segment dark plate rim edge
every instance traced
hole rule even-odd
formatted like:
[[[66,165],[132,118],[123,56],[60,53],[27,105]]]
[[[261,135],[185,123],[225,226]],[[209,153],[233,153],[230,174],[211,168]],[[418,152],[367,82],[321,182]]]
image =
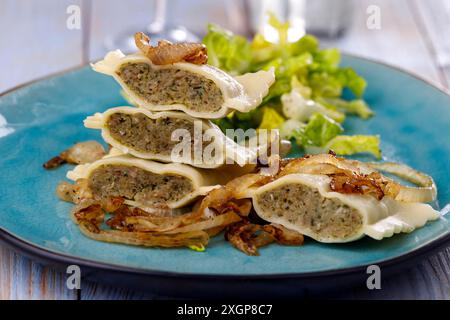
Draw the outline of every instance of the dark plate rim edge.
[[[238,275],[228,274],[206,274],[186,273],[170,271],[149,270],[90,260],[51,251],[34,244],[21,239],[0,226],[0,240],[13,248],[32,256],[41,257],[47,260],[65,264],[75,264],[96,269],[101,269],[109,271],[123,272],[140,275],[174,277],[177,278],[227,279],[239,280],[278,279],[294,278],[298,279],[352,274],[356,273],[365,272],[366,264],[353,267],[314,272],[271,274]],[[450,229],[447,233],[425,245],[401,255],[389,259],[376,262],[377,266],[386,267],[403,263],[412,260],[418,256],[427,256],[450,242]],[[401,67],[396,66],[359,55],[346,53],[341,51],[344,56],[363,60],[370,63],[382,65],[414,78],[450,97],[450,91],[439,84],[413,72],[407,70]],[[20,84],[0,93],[0,98],[8,94],[41,81],[46,80],[85,68],[90,64],[89,63],[79,65],[42,77]]]
[[[66,265],[76,265],[99,270],[126,273],[136,275],[168,277],[172,278],[189,279],[241,280],[263,280],[286,279],[303,279],[320,278],[332,276],[339,276],[355,274],[365,274],[366,269],[369,264],[365,264],[353,267],[312,272],[294,273],[251,274],[247,275],[231,274],[209,274],[187,273],[171,271],[163,271],[137,268],[96,261],[77,257],[51,251],[34,244],[21,239],[0,227],[0,241],[19,251],[31,256],[42,258],[47,261],[51,261]],[[396,266],[400,266],[412,261],[419,257],[425,257],[444,247],[450,243],[450,231],[446,234],[418,248],[396,257],[384,260],[378,261],[372,263],[382,268],[386,268]]]

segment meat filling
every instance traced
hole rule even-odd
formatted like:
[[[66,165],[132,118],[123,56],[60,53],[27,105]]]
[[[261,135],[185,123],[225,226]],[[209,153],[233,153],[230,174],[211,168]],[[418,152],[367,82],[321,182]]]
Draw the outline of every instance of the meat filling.
[[[146,63],[128,63],[121,66],[117,73],[127,86],[142,98],[148,102],[154,104],[168,105],[177,104],[182,104],[191,110],[199,112],[211,112],[218,111],[224,102],[222,92],[213,81],[187,71],[172,68],[166,69],[155,69]]]
[[[165,118],[151,119],[141,113],[130,114],[122,113],[114,113],[108,118],[107,125],[112,137],[124,145],[141,152],[149,152],[162,155],[170,156],[173,148],[181,142],[172,138],[172,133],[178,129],[184,129],[188,131],[191,137],[194,137],[194,123],[188,120],[184,119],[164,117]],[[203,146],[202,151],[211,142],[209,141],[203,141]],[[194,138],[192,142],[191,150],[194,151]]]
[[[307,228],[322,238],[345,238],[356,234],[363,224],[362,218],[356,209],[350,207],[339,200],[334,198],[325,198],[315,189],[299,184],[292,183],[281,186],[261,194],[257,200],[260,207],[264,210],[266,217],[261,217],[268,220],[275,218],[281,217],[291,223],[302,227]]]
[[[147,205],[158,203],[166,203],[175,202],[181,199],[187,194],[193,191],[193,186],[191,180],[182,176],[173,174],[169,175],[161,175],[149,172],[137,167],[124,165],[103,165],[94,170],[89,178],[89,186],[95,198],[100,199],[106,199],[112,197],[123,197],[130,200],[134,200],[142,204]]]

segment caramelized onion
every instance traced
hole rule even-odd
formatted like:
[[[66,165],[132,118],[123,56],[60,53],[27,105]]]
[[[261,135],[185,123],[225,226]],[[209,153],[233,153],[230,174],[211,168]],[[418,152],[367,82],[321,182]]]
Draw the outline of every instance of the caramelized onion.
[[[88,187],[88,181],[85,179],[78,179],[74,184],[64,181],[60,182],[57,187],[56,192],[59,198],[62,200],[70,202],[77,204],[88,199],[92,199],[93,195]]]
[[[207,244],[209,240],[209,236],[207,232],[199,230],[171,234],[158,232],[150,232],[115,230],[105,230],[101,229],[101,224],[103,223],[105,214],[100,203],[83,203],[76,206],[72,213],[74,219],[79,226],[81,232],[88,237],[100,241],[109,242],[152,247],[155,246],[163,247],[194,246],[201,247]]]
[[[249,241],[253,238],[256,238],[256,233],[261,230],[261,225],[252,224],[247,221],[243,221],[232,225],[228,228],[225,234],[225,239],[231,243],[234,247],[250,256],[255,256],[259,255],[257,248],[259,247],[256,245],[265,245],[270,243],[274,241],[273,237],[268,238],[263,241],[257,239],[255,242]]]
[[[211,219],[204,220],[196,223],[181,227],[168,231],[169,234],[175,233],[192,232],[190,231],[206,230],[222,226],[224,227],[233,223],[240,221],[241,219],[236,213],[232,212],[227,213],[216,216]]]
[[[132,206],[121,198],[115,198],[99,201],[94,200],[85,180],[79,180],[73,185],[62,183],[58,186],[57,193],[63,200],[77,203],[72,212],[72,216],[84,234],[95,240],[135,245],[168,247],[183,246],[202,249],[208,242],[209,238],[226,228],[225,237],[233,246],[249,255],[258,255],[258,248],[274,242],[285,245],[303,245],[303,235],[276,224],[254,224],[247,219],[252,207],[250,199],[253,190],[285,175],[299,173],[326,175],[330,177],[330,190],[342,193],[370,195],[378,199],[389,196],[398,201],[413,202],[424,202],[433,200],[436,196],[436,187],[432,178],[407,166],[394,163],[366,163],[338,158],[333,153],[280,161],[279,170],[266,170],[265,174],[259,173],[247,174],[231,181],[224,186],[214,189],[194,205],[191,212],[182,214],[167,213],[161,214],[160,209],[148,210]],[[418,187],[406,187],[375,170],[388,172],[418,185]],[[105,210],[113,215],[106,223],[112,230],[105,230],[101,228],[105,218]]]
[[[90,224],[83,221],[80,225],[80,231],[86,236],[94,240],[106,242],[149,247],[180,247],[184,246],[187,247],[194,246],[199,247],[206,246],[209,240],[208,232],[200,231],[196,231],[184,233],[174,234],[139,232],[130,232],[111,230],[100,230],[94,227]]]
[[[235,247],[248,255],[255,256],[259,255],[258,248],[269,244],[273,242],[276,242],[283,245],[302,245],[304,241],[303,235],[295,231],[290,230],[278,224],[261,225],[253,224],[248,221],[244,220],[228,227],[224,238],[231,243]]]
[[[371,168],[386,172],[397,176],[418,186],[418,187],[403,186],[391,180],[388,180],[387,188],[390,188],[395,196],[394,198],[399,201],[410,202],[429,202],[435,200],[437,195],[437,189],[434,181],[431,177],[408,166],[401,164],[389,162],[383,163],[370,163],[366,164]]]
[[[358,174],[354,172],[342,172],[338,173],[329,175],[332,177],[330,184],[330,189],[333,191],[346,194],[361,194],[370,195],[380,200],[383,198],[385,194],[383,186],[383,182],[379,173],[372,173],[368,175],[364,175]]]
[[[278,224],[273,223],[266,225],[262,226],[262,228],[265,232],[269,234],[275,239],[277,243],[284,245],[302,245],[304,241],[303,235],[295,231],[288,229],[283,226]]]
[[[62,152],[57,156],[52,158],[43,165],[45,169],[52,169],[56,168],[65,163],[76,164],[82,164],[91,163],[102,158],[106,153],[102,145],[95,141],[87,141],[85,142],[81,142],[74,145],[68,149]]]
[[[163,40],[158,42],[158,46],[154,47],[150,45],[150,38],[141,32],[135,33],[135,41],[136,45],[143,54],[151,60],[154,65],[165,65],[180,62],[186,62],[200,65],[202,64],[206,64],[208,59],[206,46],[200,43],[180,43],[172,44],[171,42]]]
[[[285,162],[276,178],[289,174],[296,173],[319,174],[329,175],[332,179],[329,187],[334,191],[342,193],[349,193],[368,194],[380,199],[385,196],[389,196],[398,201],[411,202],[426,202],[433,201],[436,197],[437,192],[435,184],[431,177],[402,164],[392,163],[388,162],[384,163],[365,163],[354,160],[349,160],[337,157],[331,154],[319,154],[321,155],[307,156]],[[379,173],[375,170],[379,170],[393,174],[419,186],[413,187],[405,186]]]

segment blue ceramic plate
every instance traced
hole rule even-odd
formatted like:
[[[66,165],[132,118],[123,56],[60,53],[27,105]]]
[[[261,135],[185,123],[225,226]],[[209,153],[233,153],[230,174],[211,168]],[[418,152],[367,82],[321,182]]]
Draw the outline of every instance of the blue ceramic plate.
[[[0,238],[32,255],[59,263],[75,263],[95,269],[120,272],[125,278],[127,274],[139,275],[139,282],[145,283],[144,277],[153,277],[152,285],[159,283],[158,288],[164,287],[169,295],[176,284],[168,288],[164,284],[172,280],[191,279],[198,287],[203,279],[242,280],[306,279],[355,272],[370,264],[392,265],[436,248],[449,240],[449,215],[445,216],[410,234],[403,234],[381,241],[366,239],[348,244],[322,244],[309,240],[302,247],[287,247],[272,245],[261,249],[260,257],[249,257],[235,249],[220,236],[214,238],[205,252],[200,253],[186,249],[150,249],[97,242],[83,236],[69,218],[70,204],[57,200],[55,188],[59,181],[64,179],[69,166],[64,166],[54,171],[46,171],[41,167],[45,161],[76,142],[91,139],[101,140],[99,131],[84,128],[81,121],[87,116],[110,107],[127,104],[119,94],[119,86],[110,78],[96,73],[87,67],[42,80],[3,95],[0,99]],[[376,112],[376,116],[367,121],[349,117],[345,125],[348,133],[381,134],[384,159],[402,162],[434,176],[439,192],[438,202],[433,205],[441,208],[450,202],[450,142],[448,131],[450,120],[450,97],[439,89],[417,78],[397,69],[371,61],[346,55],[343,64],[354,67],[369,83],[365,98]]]

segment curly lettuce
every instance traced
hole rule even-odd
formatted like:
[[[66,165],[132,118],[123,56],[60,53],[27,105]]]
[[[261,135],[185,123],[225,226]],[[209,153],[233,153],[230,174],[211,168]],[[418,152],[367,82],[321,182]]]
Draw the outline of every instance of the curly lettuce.
[[[233,74],[238,74],[245,73],[250,67],[252,56],[250,45],[245,37],[233,34],[233,33],[218,26],[211,24],[208,27],[208,34],[204,37],[203,42],[208,48],[208,63],[218,67]]]
[[[379,136],[375,135],[367,136],[369,135],[355,135],[351,136],[341,135],[337,136],[328,142],[324,149],[327,150],[332,150],[336,153],[342,155],[350,155],[358,153],[369,153],[373,155],[377,158],[381,158],[381,151],[379,146],[380,142]]]
[[[320,147],[325,145],[327,143],[332,139],[342,133],[344,130],[341,125],[332,119],[320,113],[315,113],[310,119],[308,123],[304,127],[297,129],[299,130],[294,131],[293,136],[296,140],[298,145],[305,147],[312,146],[316,146]]]
[[[281,22],[273,15],[269,16],[269,24],[278,31],[278,41],[274,43],[269,41],[261,34],[257,34],[250,40],[215,25],[209,24],[207,34],[203,40],[208,49],[209,63],[234,75],[275,68],[276,81],[271,87],[268,94],[258,108],[246,114],[235,112],[227,117],[215,121],[222,130],[230,128],[261,128],[270,129],[279,128],[282,137],[294,139],[305,150],[320,152],[329,148],[339,154],[346,155],[367,152],[380,157],[379,136],[343,136],[344,129],[341,124],[345,121],[346,115],[351,115],[366,119],[370,118],[374,113],[362,98],[367,85],[366,81],[351,68],[340,66],[341,56],[338,49],[321,49],[318,40],[314,36],[306,35],[295,42],[288,42],[287,35],[289,24]]]
[[[377,158],[381,158],[381,151],[379,146],[380,142],[379,136],[373,135],[340,135],[344,131],[340,124],[323,114],[317,113],[312,116],[307,124],[295,130],[291,138],[295,138],[298,145],[303,147],[309,153],[325,153],[331,150],[337,154],[344,155],[350,155],[358,153],[366,153],[371,154]]]

